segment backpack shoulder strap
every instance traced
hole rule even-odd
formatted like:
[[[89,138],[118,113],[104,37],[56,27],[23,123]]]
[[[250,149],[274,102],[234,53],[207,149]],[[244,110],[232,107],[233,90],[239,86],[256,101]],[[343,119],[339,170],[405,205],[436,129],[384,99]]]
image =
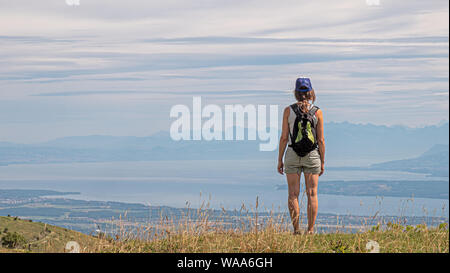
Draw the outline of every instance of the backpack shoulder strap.
[[[316,112],[320,109],[319,107],[314,105],[310,110],[309,112],[309,116],[312,118],[313,122],[313,124],[312,124],[314,128],[316,128],[318,121],[318,119],[315,114],[316,114]]]
[[[297,117],[300,117],[301,115],[298,104],[295,103],[290,106],[292,110],[293,110]]]
[[[290,148],[294,144],[298,134],[298,123],[296,122],[294,122],[292,133],[290,129],[289,132],[289,133],[291,140]],[[299,111],[298,105],[295,103],[291,105],[290,106],[291,110],[294,111],[294,112],[296,116],[296,120],[301,117],[301,115]]]
[[[309,110],[310,114],[314,116],[317,111],[317,110],[321,109],[319,107],[314,105],[310,110],[310,112]]]

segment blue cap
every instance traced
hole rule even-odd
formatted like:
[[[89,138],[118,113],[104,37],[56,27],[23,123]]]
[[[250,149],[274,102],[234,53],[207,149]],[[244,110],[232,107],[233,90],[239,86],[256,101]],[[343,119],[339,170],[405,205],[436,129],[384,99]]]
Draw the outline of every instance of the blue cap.
[[[300,92],[307,92],[312,90],[312,86],[309,78],[299,78],[296,80],[296,84],[295,91]]]

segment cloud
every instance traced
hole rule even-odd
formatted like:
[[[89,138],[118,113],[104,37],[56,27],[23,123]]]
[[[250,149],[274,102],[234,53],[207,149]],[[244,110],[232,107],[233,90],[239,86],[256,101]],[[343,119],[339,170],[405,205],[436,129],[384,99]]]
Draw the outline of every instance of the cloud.
[[[364,0],[332,1],[206,0],[192,1],[170,0],[165,1],[111,0],[82,1],[79,7],[67,7],[64,0],[16,1],[0,0],[0,25],[7,26],[0,29],[0,60],[0,101],[2,105],[39,104],[46,109],[62,102],[67,108],[54,107],[55,115],[68,116],[64,109],[88,109],[88,115],[99,124],[82,128],[100,133],[101,124],[109,124],[105,132],[121,132],[89,103],[97,103],[112,113],[121,104],[130,104],[125,110],[136,119],[133,105],[146,104],[139,113],[141,118],[158,115],[161,121],[153,130],[165,130],[165,112],[155,112],[180,102],[188,103],[193,94],[204,96],[213,103],[259,103],[285,105],[292,101],[293,80],[300,75],[311,77],[318,94],[318,101],[331,120],[402,124],[412,125],[437,122],[448,115],[448,100],[443,100],[448,92],[448,1],[381,1],[380,7],[369,7]],[[3,107],[0,112],[3,117],[14,116],[14,107]],[[378,115],[379,108],[391,117],[384,121]],[[113,116],[125,125],[127,114]],[[425,114],[416,111],[421,106],[431,107]],[[142,130],[136,125],[128,128],[132,132]]]
[[[386,54],[374,54],[370,53],[366,54],[346,53],[326,53],[320,54],[308,53],[286,54],[206,54],[181,54],[177,53],[171,54],[149,54],[127,53],[114,53],[104,52],[95,54],[86,52],[82,53],[78,52],[73,54],[67,54],[69,58],[89,58],[93,57],[98,58],[104,58],[105,62],[112,61],[118,62],[117,65],[95,66],[96,67],[79,65],[68,62],[60,62],[59,67],[57,62],[49,62],[44,64],[49,64],[56,65],[58,69],[41,69],[42,61],[37,61],[26,62],[28,67],[32,66],[33,68],[20,71],[5,72],[0,76],[0,80],[17,80],[51,78],[68,78],[73,76],[103,74],[115,74],[119,73],[177,69],[185,69],[210,67],[237,66],[258,66],[277,65],[298,64],[325,63],[339,61],[364,60],[406,59],[443,58],[448,58],[448,53],[437,53],[433,52],[425,53],[420,52],[413,54]],[[74,64],[69,66],[66,64]]]
[[[229,97],[232,96],[256,96],[256,95],[265,97],[270,96],[280,96],[284,91],[262,90],[239,90],[217,91],[210,92],[206,91],[202,92],[188,92],[188,93],[181,91],[154,91],[150,92],[140,91],[125,90],[123,91],[89,91],[67,92],[59,92],[43,93],[33,94],[30,96],[39,96],[43,97],[47,96],[52,97],[84,96],[97,95],[115,95],[119,94],[134,95],[153,95],[158,94],[163,95],[186,96],[188,97],[205,95],[208,96],[220,96],[224,95]]]
[[[178,44],[234,44],[263,43],[285,43],[308,44],[329,44],[333,45],[340,44],[383,44],[396,43],[402,45],[408,45],[416,43],[428,43],[432,45],[439,43],[448,43],[449,39],[448,36],[435,36],[413,37],[387,38],[388,39],[372,38],[354,38],[348,39],[307,37],[303,38],[269,38],[247,37],[237,37],[215,36],[205,36],[203,37],[192,37],[170,38],[162,38],[142,39],[141,42],[155,43]]]
[[[265,34],[274,37],[314,37],[319,33],[325,37],[335,37],[372,38],[376,36],[382,38],[405,36],[427,36],[446,35],[448,31],[448,4],[444,1],[384,1],[379,8],[368,7],[365,0],[321,1],[302,1],[286,0],[281,2],[268,0],[247,0],[243,1],[231,0],[210,1],[206,0],[192,1],[173,0],[167,1],[150,1],[130,0],[125,3],[119,0],[82,1],[81,5],[76,7],[67,6],[64,0],[43,0],[37,1],[17,0],[13,1],[1,0],[1,21],[9,21],[9,28],[2,32],[15,33],[59,33],[59,35],[76,35],[93,33],[104,36],[118,35],[123,38],[133,36],[152,37],[214,36],[218,33],[227,36],[260,36]],[[28,24],[33,24],[33,29],[28,28]]]

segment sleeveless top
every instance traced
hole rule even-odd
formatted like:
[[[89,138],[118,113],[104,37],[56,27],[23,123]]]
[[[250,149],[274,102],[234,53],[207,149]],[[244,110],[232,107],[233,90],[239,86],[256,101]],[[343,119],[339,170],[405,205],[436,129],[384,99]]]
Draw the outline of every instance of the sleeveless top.
[[[288,118],[288,123],[291,136],[292,134],[293,136],[293,129],[296,117],[296,115],[295,113],[289,105],[289,110],[290,112]],[[308,110],[309,112],[314,105],[315,104],[310,104]],[[291,138],[289,135],[288,141],[288,145],[291,145]],[[290,148],[292,147],[287,147]]]

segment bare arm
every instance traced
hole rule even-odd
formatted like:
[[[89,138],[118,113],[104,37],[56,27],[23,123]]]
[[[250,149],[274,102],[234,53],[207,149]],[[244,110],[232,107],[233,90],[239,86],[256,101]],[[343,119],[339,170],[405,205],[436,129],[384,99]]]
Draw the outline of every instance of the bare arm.
[[[283,174],[283,170],[284,166],[283,162],[283,158],[286,148],[289,136],[289,130],[288,119],[290,112],[290,111],[289,107],[286,107],[284,111],[283,118],[282,127],[282,131],[280,139],[279,148],[278,161],[278,165],[277,169],[280,174]]]
[[[318,144],[321,162],[321,171],[319,175],[319,176],[323,174],[324,170],[325,158],[325,149],[324,130],[323,113],[321,109],[320,108],[317,112],[318,123],[317,126],[317,132],[316,130]]]

